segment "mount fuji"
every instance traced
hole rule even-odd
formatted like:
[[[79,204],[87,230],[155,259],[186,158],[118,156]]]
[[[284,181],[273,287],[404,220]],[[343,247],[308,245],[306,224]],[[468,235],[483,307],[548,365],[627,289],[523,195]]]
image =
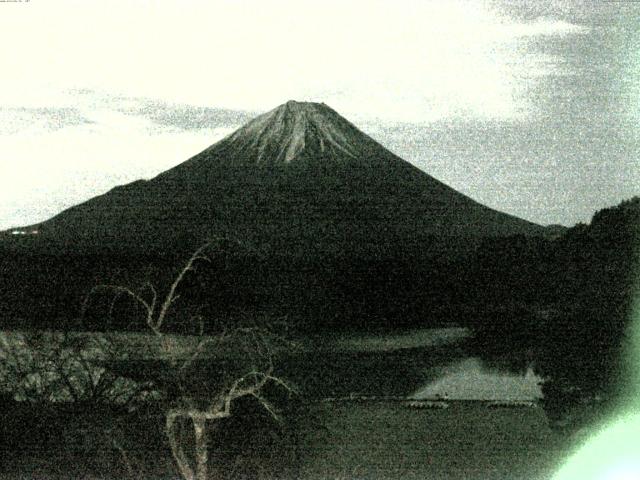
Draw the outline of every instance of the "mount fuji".
[[[387,250],[438,251],[442,248],[464,248],[484,237],[519,234],[545,236],[544,227],[489,208],[456,191],[392,153],[325,104],[289,101],[249,122],[230,135],[186,161],[150,180],[141,180],[119,187],[67,210],[46,221],[22,229],[39,233],[30,242],[46,248],[54,245],[66,251],[159,251],[194,247],[213,236],[239,238],[259,248],[300,255],[348,252],[381,255]]]
[[[5,301],[0,304],[0,318],[11,319],[22,328],[28,324],[57,329],[72,321],[91,286],[102,283],[134,286],[151,282],[159,286],[170,284],[173,273],[195,249],[214,237],[228,239],[233,245],[223,245],[211,265],[202,265],[184,286],[180,301],[197,307],[210,318],[234,317],[243,312],[271,318],[287,317],[297,324],[318,328],[393,326],[445,321],[468,315],[467,310],[487,295],[485,283],[475,282],[474,257],[485,242],[510,236],[543,237],[549,233],[546,228],[484,206],[460,193],[395,155],[326,105],[291,101],[258,117],[201,153],[149,180],[140,180],[124,185],[71,208],[46,221],[0,234],[0,258],[6,266],[0,279]],[[120,312],[118,330],[140,327],[136,312]],[[102,316],[90,328],[104,329]]]

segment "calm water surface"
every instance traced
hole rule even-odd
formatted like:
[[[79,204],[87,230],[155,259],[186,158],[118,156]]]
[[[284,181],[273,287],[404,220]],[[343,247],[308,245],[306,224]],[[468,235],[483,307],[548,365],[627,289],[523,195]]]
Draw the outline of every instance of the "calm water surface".
[[[399,396],[419,399],[436,398],[446,395],[450,399],[487,400],[533,400],[541,398],[540,378],[534,374],[531,368],[524,368],[521,373],[515,373],[505,368],[489,367],[468,344],[470,335],[467,330],[459,328],[423,329],[396,335],[353,336],[322,341],[316,347],[286,358],[283,364],[283,374],[293,379],[308,396],[317,397],[357,395],[368,396]]]

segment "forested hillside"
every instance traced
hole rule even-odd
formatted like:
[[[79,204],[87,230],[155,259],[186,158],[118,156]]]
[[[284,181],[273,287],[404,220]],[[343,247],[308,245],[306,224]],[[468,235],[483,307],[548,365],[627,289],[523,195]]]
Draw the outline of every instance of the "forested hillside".
[[[479,252],[477,289],[486,284],[486,294],[493,296],[495,308],[488,301],[485,313],[476,325],[478,349],[495,359],[509,351],[514,366],[526,361],[533,361],[538,372],[548,380],[543,387],[550,411],[560,415],[579,402],[587,403],[599,399],[614,399],[625,383],[626,369],[624,355],[627,344],[634,297],[637,293],[640,262],[640,198],[636,197],[617,206],[598,211],[589,225],[578,224],[555,241],[550,241],[513,237],[488,244]]]

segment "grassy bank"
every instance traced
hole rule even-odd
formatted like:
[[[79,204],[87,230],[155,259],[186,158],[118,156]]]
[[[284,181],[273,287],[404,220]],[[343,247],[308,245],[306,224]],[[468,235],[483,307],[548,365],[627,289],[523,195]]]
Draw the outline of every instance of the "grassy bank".
[[[365,402],[313,402],[288,415],[285,426],[261,425],[262,417],[247,417],[242,441],[233,438],[232,431],[240,426],[237,419],[221,425],[212,433],[213,467],[222,478],[258,478],[357,479],[535,480],[548,478],[563,453],[562,439],[549,430],[543,412],[538,408],[490,409],[483,402],[452,402],[446,410],[418,410],[407,408],[404,402],[369,401]],[[164,444],[161,416],[110,412],[83,412],[63,410],[35,413],[34,407],[24,406],[10,414],[6,410],[2,417],[2,479],[33,478],[62,479],[81,478],[126,479],[141,475],[145,478],[167,480],[177,478],[168,448]],[[244,452],[237,457],[239,447]]]

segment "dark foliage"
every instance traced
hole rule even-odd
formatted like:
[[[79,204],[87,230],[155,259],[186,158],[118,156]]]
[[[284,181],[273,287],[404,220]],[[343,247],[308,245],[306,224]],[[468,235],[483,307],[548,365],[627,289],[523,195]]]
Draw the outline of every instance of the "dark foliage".
[[[552,419],[562,419],[571,411],[600,399],[614,400],[624,381],[623,355],[640,264],[640,198],[636,197],[617,206],[597,212],[589,225],[578,224],[555,241],[534,240],[515,237],[490,244],[479,251],[478,273],[475,277],[487,285],[486,294],[494,296],[492,303],[503,305],[499,311],[485,311],[476,327],[476,340],[480,352],[489,357],[508,356],[521,362],[534,362],[536,369],[546,380],[543,386],[547,411]]]
[[[128,412],[116,408],[62,404],[32,404],[7,401],[0,404],[3,408],[0,417],[0,451],[3,461],[0,467],[0,475],[15,474],[31,478],[110,478],[134,479],[143,478],[177,478],[178,474],[173,463],[164,432],[164,413],[156,408]],[[298,403],[277,398],[278,392],[266,392],[274,403],[281,406],[282,421],[276,422],[250,398],[236,404],[234,416],[224,421],[211,423],[209,435],[216,478],[295,478],[301,448],[296,427]],[[185,436],[192,435],[192,426],[184,425]]]
[[[305,257],[269,252],[258,252],[237,246],[213,255],[211,263],[201,262],[179,287],[179,304],[173,311],[181,313],[171,321],[171,328],[180,333],[191,333],[193,315],[233,323],[247,314],[289,319],[292,326],[300,331],[397,329],[419,325],[437,326],[451,321],[452,314],[463,312],[471,293],[462,261],[399,249],[391,255],[312,255]],[[159,295],[166,291],[178,267],[189,256],[176,251],[170,255],[153,253],[145,255],[79,255],[35,254],[26,252],[22,255],[12,255],[0,276],[0,288],[7,292],[1,304],[5,327],[22,327],[77,329],[97,331],[110,330],[138,331],[147,329],[139,306],[125,295],[113,302],[113,293],[106,291],[93,297],[82,323],[78,321],[81,305],[92,287],[99,284],[125,285],[147,296],[151,293],[143,287],[148,281],[159,287]],[[214,330],[216,322],[211,320],[205,326]]]

